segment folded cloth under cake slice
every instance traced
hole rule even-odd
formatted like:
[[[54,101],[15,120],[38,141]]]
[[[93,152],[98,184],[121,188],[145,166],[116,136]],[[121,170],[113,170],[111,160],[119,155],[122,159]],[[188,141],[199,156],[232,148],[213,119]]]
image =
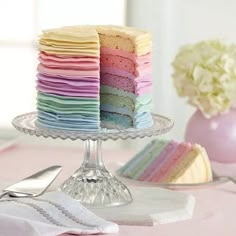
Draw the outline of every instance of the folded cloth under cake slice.
[[[208,156],[204,148],[197,144],[181,143],[171,140],[154,140],[147,145],[129,161],[122,167],[116,172],[122,176],[124,176],[133,179],[143,181],[155,182],[162,183],[172,183],[176,184],[199,183],[207,182],[212,180],[212,172]]]
[[[0,200],[0,235],[5,236],[11,236],[15,235],[20,236],[54,236],[66,233],[77,235],[91,234],[118,233],[118,225],[114,223],[105,220],[97,216],[78,202],[61,192],[51,192],[43,195],[43,196],[35,198],[4,198]]]

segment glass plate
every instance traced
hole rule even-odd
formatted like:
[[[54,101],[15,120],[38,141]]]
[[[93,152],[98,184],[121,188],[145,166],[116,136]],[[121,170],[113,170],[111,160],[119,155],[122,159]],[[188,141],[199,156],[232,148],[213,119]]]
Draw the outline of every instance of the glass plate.
[[[157,187],[165,188],[175,190],[183,190],[200,189],[204,188],[215,187],[221,184],[231,181],[230,177],[226,176],[218,176],[214,174],[213,175],[213,180],[208,182],[193,184],[176,184],[164,183],[160,183],[141,181],[135,180],[118,175],[117,178],[118,178],[123,182],[128,185],[142,186]]]

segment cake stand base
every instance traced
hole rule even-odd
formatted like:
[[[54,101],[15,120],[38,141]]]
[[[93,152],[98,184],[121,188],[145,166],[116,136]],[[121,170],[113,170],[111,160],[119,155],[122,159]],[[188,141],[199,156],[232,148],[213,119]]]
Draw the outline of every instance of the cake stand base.
[[[105,167],[102,158],[102,140],[95,141],[87,140],[85,142],[85,151],[84,160],[80,168],[68,179],[61,185],[59,189],[80,202],[85,205],[89,205],[89,207],[96,207],[94,208],[103,207],[124,205],[132,202],[132,197],[130,192],[128,188],[120,181],[109,172]]]

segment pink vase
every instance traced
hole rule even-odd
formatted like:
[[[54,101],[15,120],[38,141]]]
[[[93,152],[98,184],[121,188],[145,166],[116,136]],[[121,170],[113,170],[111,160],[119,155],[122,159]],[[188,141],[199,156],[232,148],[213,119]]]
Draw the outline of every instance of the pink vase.
[[[209,119],[205,118],[201,111],[197,110],[192,116],[189,121],[186,128],[185,135],[185,140],[192,143],[198,143],[203,146],[206,150],[210,159],[210,160],[227,163],[236,162],[236,109],[231,109],[227,114],[219,115]]]

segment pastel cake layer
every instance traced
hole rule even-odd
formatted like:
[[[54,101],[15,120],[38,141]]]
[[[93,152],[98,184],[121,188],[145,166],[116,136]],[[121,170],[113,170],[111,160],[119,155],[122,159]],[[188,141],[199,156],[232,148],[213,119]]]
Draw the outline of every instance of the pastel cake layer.
[[[101,99],[101,115],[102,121],[108,124],[114,125],[118,124],[124,128],[133,127],[140,128],[147,127],[152,125],[152,120],[150,112],[152,107],[151,86],[152,86],[151,75],[151,39],[150,34],[142,31],[135,31],[131,28],[123,27],[104,27],[98,26],[97,30],[99,34],[101,46],[100,72],[101,80],[101,89],[100,93]]]
[[[212,172],[209,160],[206,152],[204,148],[199,145],[195,144],[193,145],[189,143],[179,143],[175,141],[169,140],[155,140],[150,143],[140,152],[136,155],[128,162],[124,166],[118,170],[118,173],[123,176],[137,180],[151,182],[166,183],[181,184],[194,183],[198,183],[207,182],[212,180]]]
[[[39,125],[54,128],[89,131],[96,131],[101,127],[100,122],[106,127],[115,126],[121,128],[126,128],[130,127],[141,128],[150,127],[153,123],[151,115],[152,102],[151,93],[152,82],[151,77],[151,37],[149,33],[129,27],[109,26],[70,26],[52,30],[44,31],[39,42],[39,62],[37,79],[38,101],[37,105],[38,113],[38,117],[37,121]]]
[[[62,28],[60,29],[44,31],[39,42],[39,59],[40,63],[38,67],[37,83],[38,97],[37,101],[38,117],[37,122],[40,125],[52,128],[74,130],[95,131],[99,129],[100,125],[100,115],[99,117],[100,107],[99,97],[100,85],[99,46],[100,48],[99,38],[95,30],[89,30],[81,28],[79,32],[72,30]]]

